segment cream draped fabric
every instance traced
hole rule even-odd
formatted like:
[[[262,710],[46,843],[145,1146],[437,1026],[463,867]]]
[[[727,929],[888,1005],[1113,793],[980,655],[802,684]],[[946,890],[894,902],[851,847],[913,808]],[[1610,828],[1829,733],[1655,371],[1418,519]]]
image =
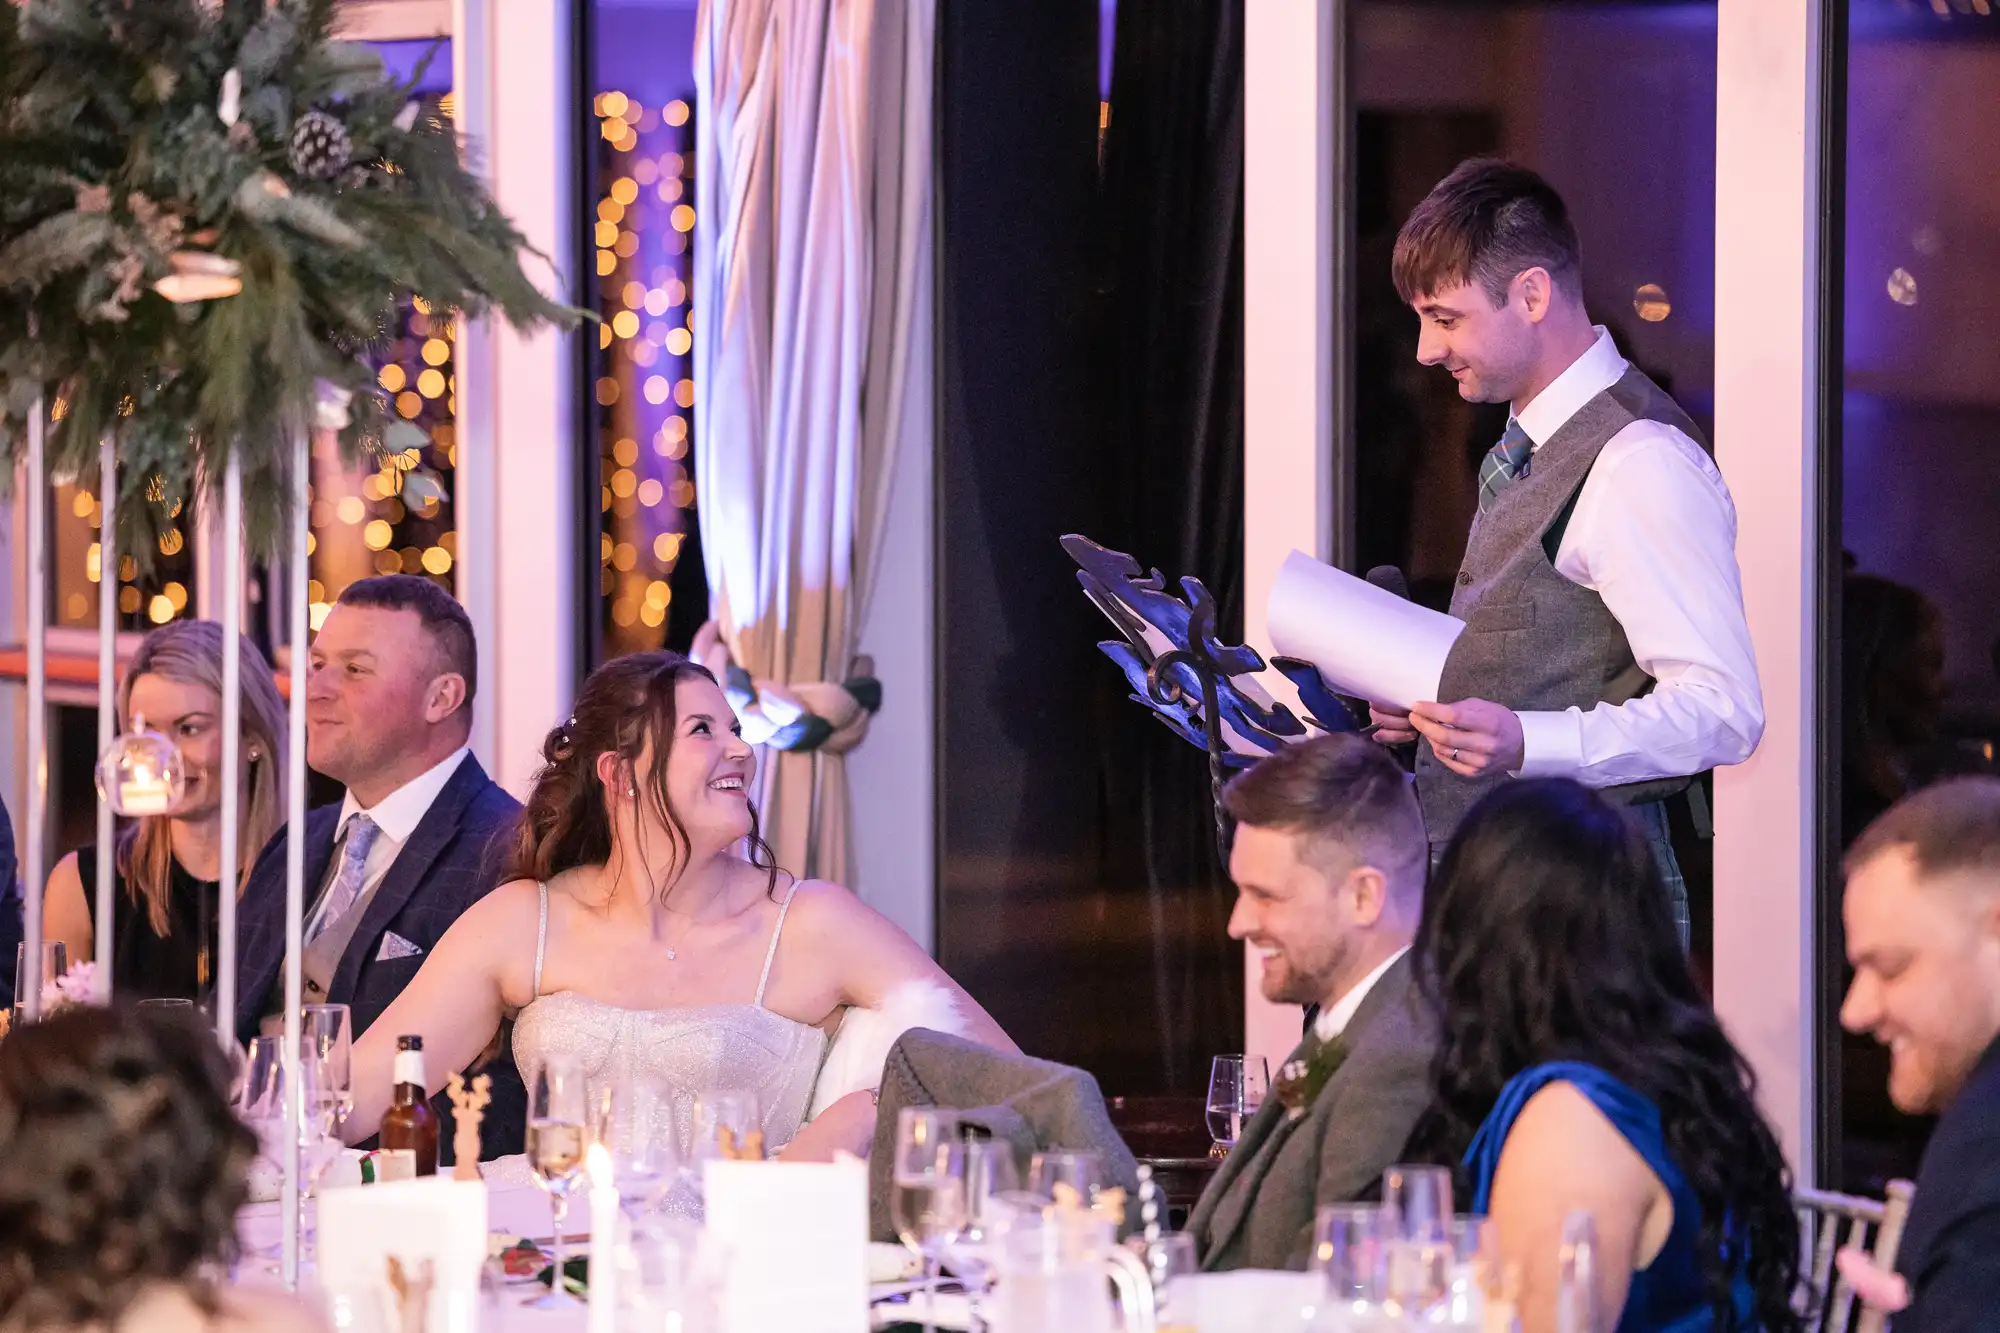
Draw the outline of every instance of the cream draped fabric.
[[[697,492],[713,613],[727,654],[755,680],[807,699],[851,673],[898,449],[930,447],[932,94],[935,0],[702,0],[698,12],[694,358]],[[853,883],[846,774],[841,752],[831,747],[804,753],[763,752],[757,793],[764,831],[786,870]]]

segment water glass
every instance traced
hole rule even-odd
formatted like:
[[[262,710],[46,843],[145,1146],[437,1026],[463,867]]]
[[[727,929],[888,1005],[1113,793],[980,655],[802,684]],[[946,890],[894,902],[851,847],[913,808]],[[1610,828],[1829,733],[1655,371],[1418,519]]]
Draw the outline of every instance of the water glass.
[[[36,993],[45,999],[54,991],[54,983],[65,974],[67,967],[66,945],[62,942],[44,940],[41,945],[41,963]],[[13,995],[16,1015],[21,1014],[30,988],[28,944],[24,941],[17,945],[17,963]]]
[[[1106,1183],[1101,1160],[1097,1153],[1085,1151],[1046,1150],[1032,1156],[1028,1191],[1052,1201],[1056,1198],[1056,1186],[1061,1185],[1074,1191],[1079,1204],[1087,1207]]]
[[[551,1200],[553,1235],[553,1277],[549,1293],[525,1302],[526,1307],[544,1310],[580,1310],[584,1304],[568,1291],[564,1280],[565,1258],[565,1228],[569,1195],[582,1175],[591,1119],[584,1077],[576,1060],[552,1056],[536,1071],[531,1082],[525,1147],[527,1160]]]
[[[1181,1279],[1199,1272],[1198,1250],[1194,1236],[1188,1233],[1172,1232],[1162,1234],[1150,1240],[1133,1241],[1143,1260],[1156,1295],[1158,1320],[1163,1328],[1176,1317],[1173,1301]]]
[[[1261,1106],[1269,1090],[1268,1065],[1262,1056],[1229,1054],[1214,1057],[1207,1101],[1207,1117],[1216,1156],[1224,1155],[1237,1142],[1244,1124]]]

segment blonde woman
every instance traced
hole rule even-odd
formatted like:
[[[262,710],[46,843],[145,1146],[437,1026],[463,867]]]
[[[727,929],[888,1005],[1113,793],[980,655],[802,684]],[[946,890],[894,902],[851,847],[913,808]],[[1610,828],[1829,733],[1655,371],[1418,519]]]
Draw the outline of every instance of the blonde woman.
[[[222,676],[223,634],[215,622],[185,620],[148,633],[126,671],[119,697],[119,720],[128,731],[142,725],[174,742],[186,770],[186,790],[179,807],[168,814],[138,818],[120,832],[115,850],[113,989],[121,998],[203,998],[212,985],[221,851]],[[285,712],[266,658],[246,639],[241,647],[242,725],[239,820],[238,894],[258,854],[282,820]],[[93,844],[63,858],[48,880],[44,906],[46,938],[65,942],[70,960],[93,957],[97,850]]]

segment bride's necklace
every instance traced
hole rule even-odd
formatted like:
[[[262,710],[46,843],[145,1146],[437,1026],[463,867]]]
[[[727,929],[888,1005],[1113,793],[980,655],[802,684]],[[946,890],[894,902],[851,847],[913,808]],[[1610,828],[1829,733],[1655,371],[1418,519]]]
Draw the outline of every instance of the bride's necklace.
[[[696,920],[691,916],[687,916],[687,923],[683,928],[679,936],[666,948],[666,957],[668,961],[676,961],[678,947],[685,942],[688,935],[692,930]],[[686,915],[679,913],[674,913],[678,915]]]

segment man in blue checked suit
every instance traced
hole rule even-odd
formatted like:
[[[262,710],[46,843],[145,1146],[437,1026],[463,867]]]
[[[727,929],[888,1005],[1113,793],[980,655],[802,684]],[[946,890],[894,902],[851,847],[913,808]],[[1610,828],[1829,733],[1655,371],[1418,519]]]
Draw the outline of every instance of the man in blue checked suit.
[[[468,749],[476,660],[471,624],[460,605],[433,581],[417,576],[391,575],[352,583],[329,613],[312,646],[307,699],[307,761],[348,788],[344,802],[309,812],[305,852],[304,1001],[349,1004],[357,1039],[394,1001],[456,918],[492,888],[521,807],[485,773]],[[286,831],[282,828],[260,856],[239,910],[237,1028],[244,1040],[278,1021],[283,1009]],[[502,1031],[500,1047],[478,1069],[493,1077],[492,1100],[482,1126],[483,1158],[521,1151],[526,1098]]]

